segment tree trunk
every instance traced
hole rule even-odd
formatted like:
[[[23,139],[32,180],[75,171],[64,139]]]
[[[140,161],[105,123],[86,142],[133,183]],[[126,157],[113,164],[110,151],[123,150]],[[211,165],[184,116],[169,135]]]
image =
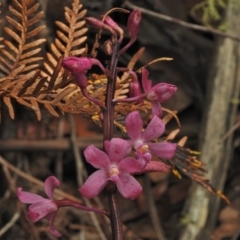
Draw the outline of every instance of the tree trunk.
[[[209,76],[208,83],[209,83],[205,110],[200,142],[201,160],[206,163],[208,172],[207,177],[216,189],[223,189],[227,173],[233,150],[232,135],[224,141],[221,140],[224,135],[233,125],[237,109],[237,105],[232,104],[231,100],[239,97],[240,83],[240,43],[227,38],[218,40],[216,48],[216,53]],[[186,204],[184,213],[188,223],[179,240],[195,240],[210,239],[211,235],[216,223],[220,201],[219,197],[211,195],[203,187],[194,185]],[[240,36],[240,4],[238,3],[233,5],[232,1],[228,1],[230,2],[226,10],[226,20],[228,24],[228,33]]]

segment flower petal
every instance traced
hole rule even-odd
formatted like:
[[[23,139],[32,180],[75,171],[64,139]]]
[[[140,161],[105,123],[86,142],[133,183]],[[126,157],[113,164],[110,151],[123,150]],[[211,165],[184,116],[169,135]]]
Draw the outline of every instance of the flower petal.
[[[134,111],[134,112],[129,113],[125,120],[125,125],[127,132],[128,136],[134,141],[139,139],[141,136],[141,134],[143,126],[143,122],[140,115],[138,111]]]
[[[53,176],[48,177],[45,181],[44,186],[45,192],[47,195],[49,199],[53,199],[53,193],[56,187],[58,187],[60,185],[60,181],[55,177]]]
[[[35,203],[31,205],[30,206],[28,210],[27,217],[27,219],[33,222],[35,222],[49,214],[50,214],[57,211],[58,209],[57,205],[53,200],[45,199],[40,202]]]
[[[49,215],[45,217],[49,220],[50,224],[50,225],[49,229],[51,234],[56,237],[60,237],[61,235],[55,228],[54,223],[56,215],[56,213],[51,213],[53,214],[49,214]]]
[[[123,171],[129,173],[137,173],[142,170],[145,165],[147,164],[145,164],[146,160],[145,162],[141,161],[138,160],[132,157],[128,157],[126,158],[125,158],[119,162],[118,167],[120,171]]]
[[[123,173],[119,175],[119,180],[116,184],[119,191],[123,197],[132,199],[133,200],[141,193],[142,189],[141,185],[139,183],[134,177],[127,173]]]
[[[133,146],[132,145],[132,141],[130,140],[126,140],[127,144],[128,142],[128,146],[127,150],[126,155],[129,155],[132,151]]]
[[[104,146],[106,154],[109,155],[110,143],[112,141],[108,140],[105,140],[104,142]],[[132,150],[132,141],[130,140],[126,140],[126,141],[128,145],[127,152],[126,150],[126,155],[130,154]]]
[[[119,138],[112,138],[110,142],[109,151],[109,156],[111,163],[117,163],[124,158],[127,154],[129,150],[129,144],[126,140]]]
[[[89,163],[93,166],[98,169],[107,168],[110,164],[110,160],[106,153],[100,150],[93,145],[90,145],[84,150],[84,154],[88,163]]]
[[[161,119],[155,115],[154,115],[152,119],[148,125],[145,130],[142,134],[142,140],[143,138],[144,142],[148,142],[156,138],[157,138],[163,134],[165,130],[165,125]]]
[[[105,186],[106,186],[108,178],[107,173],[105,170],[98,170],[91,174],[86,181],[79,190],[82,195],[86,198],[91,198],[97,196],[102,190]]]
[[[88,84],[88,80],[84,73],[73,73],[74,79],[77,85],[81,88],[86,88]]]
[[[148,93],[150,90],[152,85],[152,81],[148,79],[149,72],[148,71],[146,68],[143,68],[142,71],[142,85],[145,93]]]
[[[105,140],[104,143],[104,149],[106,154],[109,155],[110,141],[111,140]]]
[[[144,169],[140,171],[140,173],[151,172],[168,172],[170,171],[170,167],[162,162],[160,161],[150,161],[145,167]]]
[[[161,104],[157,101],[151,101],[152,107],[152,115],[154,116],[155,115],[161,117],[162,115],[162,109]]]
[[[20,188],[17,188],[17,195],[20,201],[24,203],[30,204],[38,202],[43,200],[46,199],[41,196],[37,194],[28,192],[22,191],[22,188],[18,187]]]
[[[156,143],[149,143],[149,151],[154,155],[160,158],[166,159],[170,159],[174,156],[177,146],[178,145],[174,143],[164,142],[160,142]]]
[[[160,84],[156,84],[152,89],[152,91],[154,91],[157,96],[157,100],[160,102],[164,102],[169,100],[173,95],[176,92],[177,88],[175,85],[173,85],[166,83],[158,83]]]

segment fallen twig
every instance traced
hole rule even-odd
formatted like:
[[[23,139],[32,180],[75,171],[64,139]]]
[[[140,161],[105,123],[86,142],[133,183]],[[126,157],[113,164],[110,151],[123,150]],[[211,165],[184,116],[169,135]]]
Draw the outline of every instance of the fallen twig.
[[[236,36],[231,35],[215,29],[186,22],[182,20],[168,16],[166,15],[142,8],[129,2],[130,1],[126,1],[123,3],[123,7],[128,7],[131,9],[138,9],[144,14],[146,14],[160,19],[166,21],[170,22],[175,23],[182,26],[186,28],[192,29],[198,31],[212,33],[212,34],[227,38],[230,38],[237,41],[240,41],[240,38]]]

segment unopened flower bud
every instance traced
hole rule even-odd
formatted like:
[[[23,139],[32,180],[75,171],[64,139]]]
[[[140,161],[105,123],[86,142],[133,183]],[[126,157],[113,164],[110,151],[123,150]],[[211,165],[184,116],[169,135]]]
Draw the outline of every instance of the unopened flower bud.
[[[130,71],[127,72],[131,75],[132,79],[132,81],[129,86],[129,97],[136,97],[142,95],[141,88],[140,84],[139,84],[137,76],[135,72],[130,70]],[[143,99],[141,99],[138,101],[139,103],[143,102]]]
[[[104,20],[104,24],[105,23],[111,27],[115,29],[120,26],[118,26],[118,25],[111,17],[107,16],[106,16]]]
[[[132,38],[136,37],[137,33],[138,35],[141,19],[142,19],[142,15],[140,11],[141,10],[136,9],[132,11],[129,16],[127,24],[127,28],[129,32],[130,37]]]
[[[173,95],[176,92],[177,88],[175,85],[173,85],[165,83],[159,83],[151,89],[151,90],[147,96],[148,99],[151,100],[158,100],[160,102],[164,102],[169,100]]]
[[[127,28],[129,32],[130,40],[127,45],[122,48],[118,53],[118,55],[120,55],[122,54],[136,41],[137,35],[139,31],[140,24],[142,16],[141,12],[137,9],[135,9],[130,13],[127,24]]]
[[[129,86],[129,97],[136,97],[142,95],[140,84],[137,82],[131,82]]]
[[[65,69],[69,71],[73,74],[78,73],[82,73],[92,68],[92,65],[98,65],[105,74],[106,69],[103,66],[98,60],[94,58],[80,57],[67,57],[63,59],[62,64],[62,65]]]
[[[73,73],[73,74],[75,73],[84,72],[92,68],[92,63],[91,59],[90,59],[86,57],[65,57],[62,62],[62,66],[67,70]]]
[[[101,21],[100,20],[93,17],[89,17],[85,18],[86,22],[91,26],[97,28],[103,28],[105,24]]]
[[[115,30],[120,34],[120,38],[122,42],[122,40],[124,35],[124,33],[123,29],[118,26],[118,25],[111,17],[107,16],[106,17],[104,21],[104,23],[105,23],[109,26],[113,28]]]
[[[112,27],[97,19],[93,17],[88,17],[85,19],[87,23],[91,26],[95,28],[101,29],[103,28],[110,31],[114,36],[115,34],[115,32]]]

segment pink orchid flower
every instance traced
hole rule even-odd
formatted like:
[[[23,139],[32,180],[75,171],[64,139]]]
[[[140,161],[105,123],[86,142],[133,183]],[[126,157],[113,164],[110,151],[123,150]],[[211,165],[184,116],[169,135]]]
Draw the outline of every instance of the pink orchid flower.
[[[123,197],[132,199],[132,200],[136,198],[142,190],[142,188],[135,178],[130,175],[130,173],[135,173],[140,171],[143,167],[135,158],[131,157],[125,157],[129,152],[129,145],[127,141],[119,138],[114,138],[109,141],[105,141],[106,149],[106,153],[100,150],[92,145],[88,146],[84,152],[87,162],[99,170],[96,171],[90,176],[79,190],[82,195],[87,198],[91,198],[99,194],[106,185],[109,180],[115,183],[119,191]]]
[[[88,99],[98,105],[102,107],[103,107],[103,104],[89,95],[87,89],[88,81],[86,76],[85,75],[85,71],[91,69],[93,65],[98,65],[105,74],[106,69],[103,66],[98,60],[94,58],[80,57],[67,57],[62,60],[62,67],[72,73],[73,76],[77,84],[80,88],[83,95]]]
[[[35,222],[43,218],[49,219],[50,223],[50,231],[55,237],[59,237],[62,235],[55,229],[54,225],[54,222],[57,211],[59,207],[57,201],[53,201],[53,193],[54,189],[60,185],[60,183],[58,179],[53,176],[51,176],[46,179],[44,185],[46,195],[47,194],[48,198],[44,198],[38,194],[22,191],[22,188],[18,188],[17,191],[17,195],[20,201],[24,203],[31,204],[28,210],[27,217],[29,221]]]
[[[177,148],[177,144],[170,143],[166,142],[158,142],[152,143],[151,141],[159,137],[163,134],[165,130],[165,126],[162,120],[158,117],[155,114],[143,133],[142,131],[143,127],[143,122],[140,115],[138,111],[134,111],[134,112],[129,113],[125,120],[125,125],[127,133],[131,140],[130,141],[131,146],[136,150],[136,154],[139,159],[144,159],[146,164],[150,161],[153,155],[162,159],[170,159],[174,156],[176,148]]]
[[[162,113],[162,109],[160,103],[168,101],[173,95],[176,92],[177,88],[175,85],[173,85],[165,83],[159,83],[152,87],[152,81],[148,79],[148,77],[149,73],[148,73],[147,69],[143,68],[142,71],[142,85],[145,93],[147,93],[146,99],[147,98],[150,102],[151,100],[152,108],[152,114],[161,117]]]

